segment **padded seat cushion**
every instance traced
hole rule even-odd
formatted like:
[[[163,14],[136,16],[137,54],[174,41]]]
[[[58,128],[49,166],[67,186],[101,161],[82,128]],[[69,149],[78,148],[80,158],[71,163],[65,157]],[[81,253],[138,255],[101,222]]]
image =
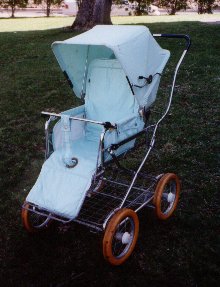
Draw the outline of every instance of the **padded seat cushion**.
[[[105,122],[106,121],[116,123],[124,119],[132,116],[138,114],[138,105],[136,100],[130,89],[126,76],[118,60],[116,59],[95,59],[89,65],[86,85],[85,108],[86,118],[93,120]],[[97,140],[103,127],[92,124],[86,124],[86,134],[89,139]]]
[[[126,76],[118,60],[114,59],[95,59],[89,66],[87,78],[85,103],[86,117],[89,119],[100,121],[104,121],[117,122],[117,121],[132,115],[132,114],[138,110],[138,106],[129,86]]]

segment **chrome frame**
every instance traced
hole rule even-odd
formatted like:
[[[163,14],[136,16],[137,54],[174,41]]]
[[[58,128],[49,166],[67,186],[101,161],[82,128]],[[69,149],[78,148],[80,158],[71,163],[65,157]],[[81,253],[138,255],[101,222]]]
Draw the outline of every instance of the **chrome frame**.
[[[174,72],[170,94],[167,107],[160,119],[154,125],[148,126],[144,129],[147,134],[149,128],[153,128],[152,135],[150,141],[149,147],[143,159],[136,172],[130,171],[133,176],[130,184],[121,182],[104,177],[106,167],[105,158],[105,152],[108,151],[109,153],[114,152],[111,148],[105,149],[104,144],[104,140],[107,130],[112,128],[117,130],[117,124],[107,122],[102,122],[90,120],[84,118],[70,117],[70,119],[98,124],[104,127],[100,137],[99,149],[95,174],[93,178],[92,185],[89,190],[88,197],[93,193],[97,196],[104,196],[105,200],[111,198],[114,200],[119,200],[120,204],[115,205],[115,207],[104,215],[104,220],[101,224],[94,221],[86,220],[81,217],[85,202],[82,207],[79,215],[75,220],[65,218],[52,214],[46,210],[41,209],[43,212],[33,211],[39,214],[47,215],[49,219],[53,219],[61,222],[65,224],[73,221],[85,225],[91,229],[98,231],[104,231],[110,218],[120,209],[126,207],[131,207],[136,213],[145,206],[153,207],[151,203],[154,196],[154,189],[156,184],[163,174],[153,177],[149,175],[147,176],[151,183],[146,189],[135,185],[138,177],[143,176],[141,171],[154,145],[157,130],[160,124],[168,113],[172,102],[176,79],[179,68],[183,60],[191,45],[191,41],[188,35],[162,34],[154,34],[153,37],[176,38],[181,38],[187,40],[187,45],[182,54],[177,64]],[[123,197],[108,193],[97,191],[95,189],[96,182],[100,179],[109,184],[114,184],[114,186],[122,186],[127,188],[127,190]],[[42,112],[42,115],[49,116],[49,120],[47,120],[45,124],[46,144],[46,149],[45,158],[48,158],[50,152],[49,149],[49,126],[52,121],[61,116],[61,114]],[[131,192],[137,192],[137,195],[133,201],[128,199],[131,194]],[[101,164],[99,168],[99,158],[101,158]],[[24,202],[23,208],[27,209]],[[29,203],[28,203],[30,206],[35,206]],[[27,210],[29,210],[33,212],[32,208]]]
[[[92,123],[100,125],[105,126],[108,124],[109,124],[111,128],[117,128],[117,125],[116,124],[112,124],[108,122],[103,122],[91,120],[84,118],[82,118],[70,116],[69,118],[73,120],[76,120],[86,122]],[[62,114],[53,113],[47,112],[42,111],[41,114],[41,115],[45,116],[49,116],[52,117],[52,116],[56,118],[58,117],[58,118],[62,116]]]
[[[50,126],[51,122],[55,121],[56,119],[57,118],[53,115],[51,115],[47,121],[45,123],[45,161],[48,157],[49,159],[50,153]]]

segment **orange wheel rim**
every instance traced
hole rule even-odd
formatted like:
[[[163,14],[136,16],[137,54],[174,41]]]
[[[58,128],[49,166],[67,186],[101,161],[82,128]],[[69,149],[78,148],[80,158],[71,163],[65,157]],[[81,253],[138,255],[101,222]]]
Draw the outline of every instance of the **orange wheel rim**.
[[[35,232],[35,231],[31,225],[30,226],[29,217],[29,210],[28,210],[30,206],[28,205],[30,204],[25,204],[23,208],[22,209],[21,216],[22,218],[22,222],[24,227],[27,231],[31,233]]]
[[[164,220],[168,219],[173,213],[176,208],[179,199],[180,187],[180,183],[178,178],[176,174],[170,173],[166,173],[168,174],[163,175],[161,179],[159,181],[156,188],[154,197],[153,202],[155,204],[156,214],[159,219]],[[162,210],[162,206],[163,196],[164,198],[166,193],[166,195],[167,199],[166,199],[169,204],[168,208],[165,212]],[[175,193],[170,191],[167,193],[163,192],[166,191],[167,186],[172,184],[174,189],[175,189]]]
[[[137,215],[133,210],[124,208],[118,211],[110,220],[108,224],[104,235],[103,242],[103,253],[104,257],[110,264],[115,265],[119,265],[125,262],[131,254],[135,246],[138,237],[139,227],[139,221]]]

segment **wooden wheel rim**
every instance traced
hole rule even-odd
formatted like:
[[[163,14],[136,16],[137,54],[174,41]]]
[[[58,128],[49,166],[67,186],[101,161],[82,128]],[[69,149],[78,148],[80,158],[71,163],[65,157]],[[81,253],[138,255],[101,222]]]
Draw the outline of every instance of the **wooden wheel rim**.
[[[119,265],[125,262],[131,254],[136,244],[137,239],[139,230],[139,222],[137,214],[131,209],[124,208],[118,211],[110,220],[108,224],[104,235],[103,242],[103,253],[104,257],[107,261],[113,265]],[[122,250],[117,256],[117,252],[115,250],[115,246],[117,245],[117,241],[123,246]],[[130,223],[126,226],[126,222]],[[123,225],[127,227],[125,229]],[[130,225],[130,230],[128,229]]]
[[[167,219],[172,215],[176,208],[179,199],[180,187],[180,183],[179,179],[176,174],[171,173],[167,173],[162,176],[158,183],[156,187],[154,199],[154,201],[156,212],[157,217],[162,220],[166,220]],[[170,191],[175,197],[174,199],[169,206],[165,211],[162,211],[162,201],[164,192],[169,184],[173,184],[172,185],[173,190],[175,187],[175,192],[171,192],[171,189]],[[168,195],[169,196],[170,192]]]

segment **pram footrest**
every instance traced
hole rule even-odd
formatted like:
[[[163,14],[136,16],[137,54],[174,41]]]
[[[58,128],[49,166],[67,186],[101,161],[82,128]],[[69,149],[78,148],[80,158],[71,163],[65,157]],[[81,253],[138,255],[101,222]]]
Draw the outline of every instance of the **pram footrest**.
[[[65,224],[71,222],[72,220],[52,213],[47,210],[36,205],[28,202],[26,202],[22,205],[22,208],[34,213],[48,218],[49,219],[55,220],[61,222]],[[30,207],[27,207],[27,203],[28,203],[28,206]]]

